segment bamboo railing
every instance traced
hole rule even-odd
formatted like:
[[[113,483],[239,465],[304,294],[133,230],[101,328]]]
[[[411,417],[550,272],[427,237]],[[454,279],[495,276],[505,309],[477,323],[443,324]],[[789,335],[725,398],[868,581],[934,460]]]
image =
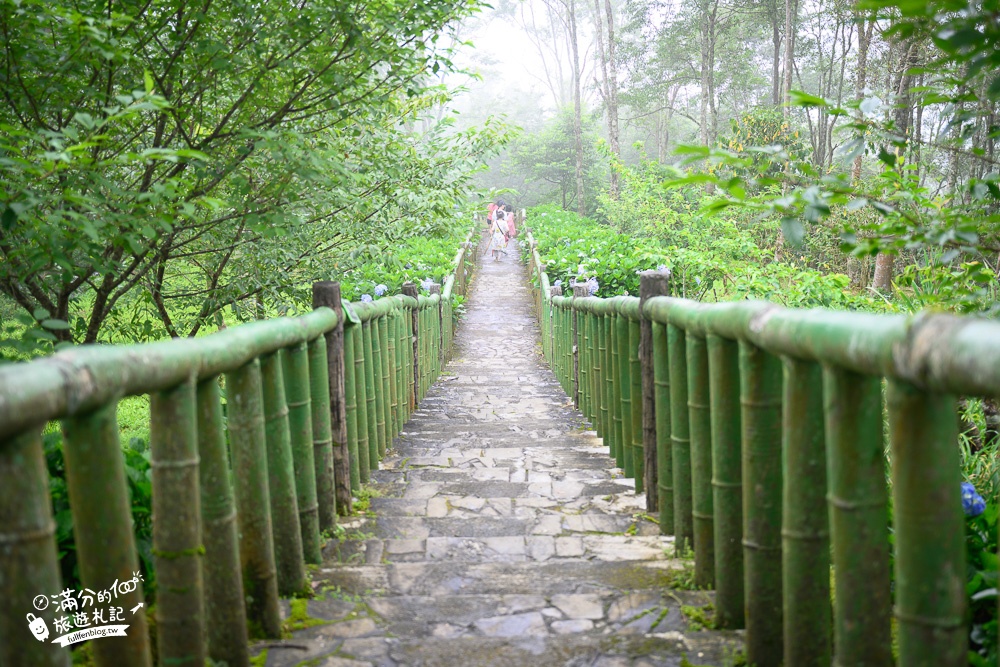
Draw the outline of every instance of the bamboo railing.
[[[650,510],[658,510],[662,533],[674,535],[677,551],[693,545],[696,584],[714,588],[718,622],[724,628],[746,628],[747,663],[763,667],[782,665],[893,665],[891,618],[896,618],[899,665],[965,666],[968,639],[964,533],[956,396],[1000,397],[1000,323],[927,312],[913,317],[785,308],[763,302],[702,303],[666,296],[668,272],[643,272],[641,297],[595,298],[578,284],[572,297],[551,286],[531,236],[529,260],[545,353],[557,377],[604,439],[617,466],[646,490]],[[883,406],[887,412],[891,464],[889,480],[883,438]]]
[[[159,665],[206,665],[206,658],[235,667],[249,665],[248,636],[280,638],[279,597],[297,594],[308,585],[305,564],[321,562],[321,532],[333,528],[337,513],[349,513],[352,496],[369,477],[410,415],[440,373],[453,342],[452,294],[465,295],[477,253],[472,231],[455,258],[455,271],[428,296],[417,296],[414,284],[403,285],[405,294],[353,305],[340,299],[339,283],[314,284],[314,311],[303,316],[250,323],[201,338],[127,346],[83,346],[28,363],[0,367],[0,666],[69,666],[70,652],[55,642],[55,617],[112,605],[125,631],[92,642],[94,661],[103,667],[153,664],[123,458],[115,407],[122,397],[148,394],[151,399],[151,465],[153,508],[153,554],[157,580],[156,643]],[[50,420],[61,420],[66,474],[82,591],[69,591],[72,609],[58,602],[62,588],[41,432]],[[41,620],[51,634],[39,641],[32,632]]]

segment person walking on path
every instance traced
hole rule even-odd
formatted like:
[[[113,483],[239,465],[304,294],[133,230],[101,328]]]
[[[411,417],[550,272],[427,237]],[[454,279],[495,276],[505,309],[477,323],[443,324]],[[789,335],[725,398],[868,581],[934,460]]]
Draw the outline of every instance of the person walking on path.
[[[501,251],[506,254],[507,239],[509,231],[505,212],[501,209],[497,209],[494,215],[494,219],[491,227],[492,233],[492,238],[490,244],[494,261],[499,260]]]
[[[507,223],[508,229],[506,236],[507,242],[516,237],[517,232],[516,229],[516,217],[511,206],[507,205],[505,208],[505,219]]]

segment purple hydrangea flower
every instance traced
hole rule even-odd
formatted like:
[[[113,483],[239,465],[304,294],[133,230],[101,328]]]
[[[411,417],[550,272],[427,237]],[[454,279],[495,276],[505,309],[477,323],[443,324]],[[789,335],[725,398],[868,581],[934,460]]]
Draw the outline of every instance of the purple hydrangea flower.
[[[584,275],[586,271],[586,269],[585,265],[581,264],[578,268],[578,276]]]
[[[562,280],[560,279],[558,279],[554,282],[554,286],[561,286],[562,284]]]
[[[421,285],[422,285],[423,289],[429,291],[430,289],[433,285],[434,284],[432,279],[428,278],[427,278],[422,281]]]
[[[657,272],[658,271],[662,271],[661,272],[666,270],[669,268],[665,265],[661,264],[656,267]]]
[[[374,291],[375,295],[380,297],[384,295],[387,291],[387,286],[383,284],[378,284],[380,285],[375,286]]]
[[[372,296],[368,294],[363,294],[360,299],[362,303],[366,303],[374,301],[373,300]]]
[[[985,511],[986,507],[985,502],[975,489],[974,485],[968,482],[962,482],[961,488],[962,490],[962,503],[964,512],[966,516],[973,517],[980,515]]]
[[[585,283],[588,289],[589,296],[595,296],[599,288],[599,284],[596,277],[591,277]]]

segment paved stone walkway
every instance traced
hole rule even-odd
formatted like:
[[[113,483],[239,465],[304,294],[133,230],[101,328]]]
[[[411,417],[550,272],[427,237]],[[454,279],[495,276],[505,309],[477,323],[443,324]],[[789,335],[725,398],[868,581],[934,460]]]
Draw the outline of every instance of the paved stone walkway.
[[[685,563],[672,558],[672,538],[660,536],[657,525],[644,512],[645,500],[613,465],[606,449],[571,404],[542,358],[526,274],[513,245],[499,263],[487,256],[481,263],[456,340],[457,354],[412,417],[377,475],[369,516],[346,524],[347,539],[331,541],[325,550],[326,562],[314,575],[318,597],[308,602],[309,628],[296,632],[292,640],[269,644],[266,665],[478,667],[482,666],[650,667],[682,665],[682,655],[695,664],[725,665],[740,644],[736,634],[691,630],[679,606],[708,604],[709,593],[666,589],[665,580]]]

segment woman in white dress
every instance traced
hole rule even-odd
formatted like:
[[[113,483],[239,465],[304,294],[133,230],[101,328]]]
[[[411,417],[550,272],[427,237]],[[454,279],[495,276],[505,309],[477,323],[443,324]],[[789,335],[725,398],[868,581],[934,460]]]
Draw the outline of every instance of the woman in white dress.
[[[492,225],[492,237],[491,244],[493,257],[495,261],[499,260],[500,252],[505,252],[507,243],[507,235],[509,230],[506,219],[506,215],[503,209],[498,209],[495,213]]]

